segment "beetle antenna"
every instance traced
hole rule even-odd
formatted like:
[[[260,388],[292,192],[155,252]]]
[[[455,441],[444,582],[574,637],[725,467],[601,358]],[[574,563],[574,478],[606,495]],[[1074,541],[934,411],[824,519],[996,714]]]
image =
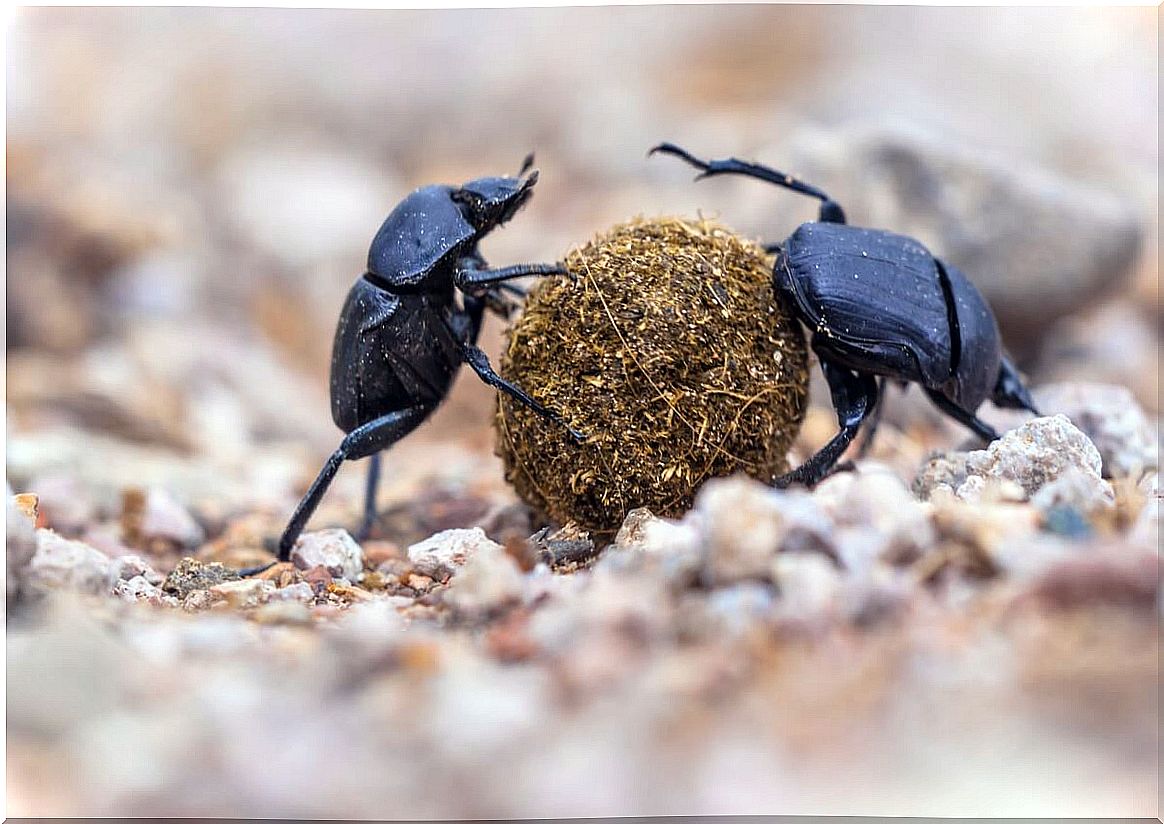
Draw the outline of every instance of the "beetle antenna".
[[[535,161],[534,151],[533,153],[532,151],[526,155],[523,161],[517,176],[521,177],[525,175],[525,173],[531,169]]]
[[[739,160],[735,158],[705,161],[695,157],[685,150],[669,142],[665,142],[653,147],[648,153],[648,157],[658,152],[675,156],[700,170],[695,180],[725,174],[735,174],[756,178],[812,197],[821,201],[820,222],[845,223],[845,216],[841,206],[822,190],[787,174],[762,165]]]

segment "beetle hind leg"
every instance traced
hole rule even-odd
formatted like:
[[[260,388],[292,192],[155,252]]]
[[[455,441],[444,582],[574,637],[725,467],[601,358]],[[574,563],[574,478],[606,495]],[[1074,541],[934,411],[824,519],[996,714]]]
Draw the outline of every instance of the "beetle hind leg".
[[[343,462],[373,455],[386,448],[402,438],[423,422],[434,407],[427,405],[418,405],[387,414],[355,429],[345,437],[338,448],[331,455],[298,505],[282,535],[279,544],[278,559],[285,562],[289,559],[291,551],[311,516],[329,487]]]
[[[381,453],[377,452],[370,456],[365,491],[363,518],[360,526],[354,537],[359,542],[366,540],[371,534],[377,519],[377,509],[376,504],[381,468]]]
[[[814,486],[833,472],[838,461],[853,440],[862,424],[878,404],[878,384],[872,376],[861,373],[855,373],[822,359],[821,366],[829,385],[832,399],[841,429],[828,443],[797,468],[775,479],[773,485],[782,489],[794,484]]]
[[[946,397],[935,390],[926,387],[925,391],[935,405],[943,412],[972,431],[982,439],[988,443],[998,439],[1000,435],[994,428],[974,415],[958,406]]]
[[[756,178],[820,200],[819,221],[844,224],[846,220],[844,212],[840,205],[821,189],[787,174],[763,165],[732,158],[720,160],[701,160],[674,144],[665,142],[653,147],[647,154],[661,153],[668,154],[679,158],[700,171],[696,179],[726,174],[734,174]]]

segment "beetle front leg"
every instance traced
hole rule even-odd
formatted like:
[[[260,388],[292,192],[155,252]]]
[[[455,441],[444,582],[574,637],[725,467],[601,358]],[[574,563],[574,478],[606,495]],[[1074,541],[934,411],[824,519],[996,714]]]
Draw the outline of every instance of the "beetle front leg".
[[[457,288],[473,293],[478,287],[496,285],[509,280],[530,276],[568,275],[568,270],[561,264],[519,264],[493,269],[481,267],[473,258],[466,258],[460,262],[454,273],[454,284]]]
[[[432,405],[417,405],[378,418],[355,429],[345,437],[338,448],[330,456],[294,512],[280,539],[278,557],[280,561],[287,561],[293,548],[301,533],[344,461],[357,459],[377,453],[398,441],[418,426],[432,410]]]
[[[486,384],[508,395],[532,410],[542,418],[564,427],[577,442],[585,441],[585,435],[571,427],[559,414],[549,409],[520,389],[497,374],[483,351],[471,343],[457,338],[461,353],[463,359]]]
[[[825,446],[794,470],[775,479],[772,484],[778,488],[784,488],[796,483],[812,487],[829,475],[844,452],[853,440],[861,425],[875,407],[878,399],[878,384],[871,375],[853,372],[822,359],[821,366],[829,385],[833,404],[836,410],[841,429]]]

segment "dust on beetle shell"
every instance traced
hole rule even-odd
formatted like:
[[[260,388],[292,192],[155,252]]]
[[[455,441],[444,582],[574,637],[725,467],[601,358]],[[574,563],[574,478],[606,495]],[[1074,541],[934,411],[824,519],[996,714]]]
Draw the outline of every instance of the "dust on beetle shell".
[[[697,488],[709,478],[741,472],[765,481],[787,470],[786,453],[802,423],[807,403],[807,354],[801,329],[772,286],[771,262],[760,248],[712,221],[663,218],[623,223],[567,256],[566,265],[573,277],[542,281],[531,291],[522,315],[509,328],[500,372],[588,435],[585,443],[575,444],[562,429],[501,394],[496,417],[497,451],[504,461],[506,476],[524,501],[559,524],[574,521],[600,538],[610,538],[631,508],[646,507],[661,516],[677,516],[690,507]]]

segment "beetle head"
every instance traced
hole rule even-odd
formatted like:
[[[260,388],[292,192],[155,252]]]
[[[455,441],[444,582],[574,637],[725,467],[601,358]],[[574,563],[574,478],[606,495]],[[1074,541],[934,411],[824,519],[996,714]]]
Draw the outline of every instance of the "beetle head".
[[[452,193],[452,198],[460,207],[466,219],[478,230],[486,231],[506,222],[531,198],[538,178],[538,170],[533,170],[523,177],[489,177],[477,179],[464,184]]]

